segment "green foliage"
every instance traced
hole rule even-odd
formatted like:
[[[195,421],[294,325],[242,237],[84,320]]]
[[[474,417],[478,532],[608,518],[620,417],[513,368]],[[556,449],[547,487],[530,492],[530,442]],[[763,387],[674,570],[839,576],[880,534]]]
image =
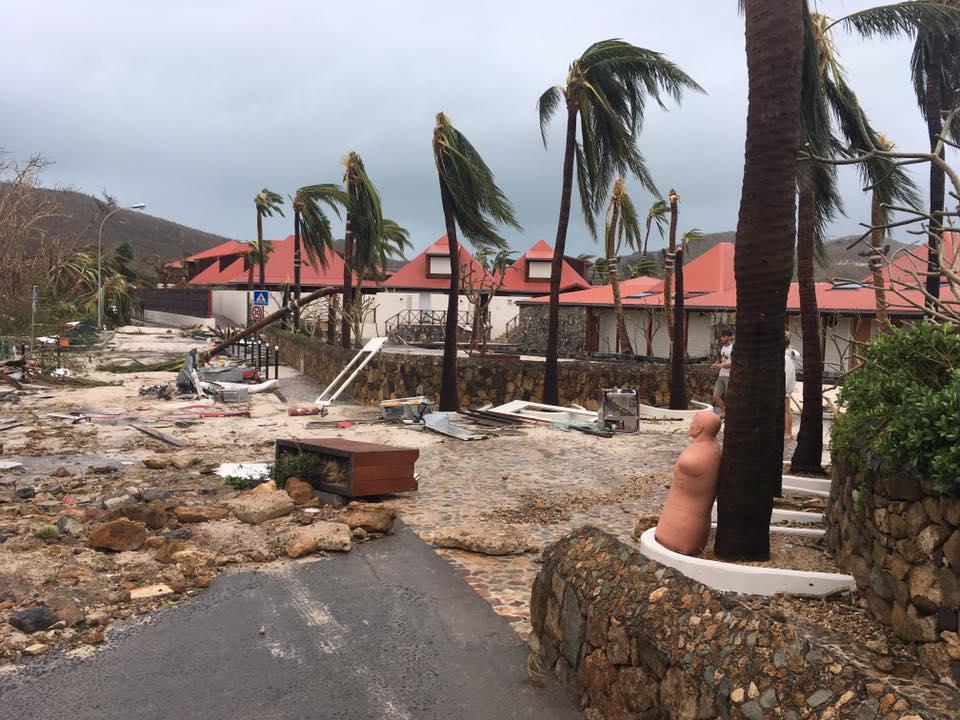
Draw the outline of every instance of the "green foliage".
[[[43,540],[54,538],[59,536],[59,531],[57,527],[53,525],[46,524],[39,527],[34,534],[35,538]]]
[[[269,475],[276,483],[279,488],[283,488],[287,479],[291,477],[298,477],[305,480],[312,477],[316,477],[321,474],[326,463],[320,456],[307,452],[299,452],[297,453],[282,453],[277,456],[276,462],[269,467]]]
[[[249,490],[263,482],[263,478],[253,478],[238,476],[228,475],[223,477],[224,483],[228,486],[238,490]]]
[[[907,470],[932,481],[944,492],[960,492],[960,333],[960,327],[921,322],[904,329],[893,329],[872,340],[865,350],[862,366],[850,374],[841,391],[840,403],[845,410],[832,425],[832,452],[862,470],[879,467],[888,472]]]

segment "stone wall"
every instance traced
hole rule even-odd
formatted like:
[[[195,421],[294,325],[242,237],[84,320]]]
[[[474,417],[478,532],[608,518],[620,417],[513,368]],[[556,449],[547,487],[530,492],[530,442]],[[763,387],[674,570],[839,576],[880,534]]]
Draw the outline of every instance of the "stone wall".
[[[548,304],[518,305],[518,326],[511,336],[511,342],[517,345],[522,351],[541,354],[545,352],[547,341],[548,319]],[[583,307],[568,307],[560,306],[558,317],[559,322],[558,351],[559,357],[584,357],[587,352],[586,340],[587,330],[587,309]]]
[[[940,495],[935,488],[910,473],[853,472],[841,460],[835,459],[833,484],[827,518],[827,545],[836,555],[839,564],[854,576],[874,615],[904,640],[920,643],[919,654],[922,661],[941,676],[960,683],[960,640],[957,635],[960,612],[960,497]]]
[[[745,606],[733,596],[715,592],[649,560],[611,536],[593,528],[582,528],[548,547],[531,595],[532,643],[543,671],[555,673],[589,720],[686,720],[713,718],[748,718],[894,720],[946,719],[957,717],[949,704],[958,698],[937,685],[888,679],[874,669],[869,652],[848,646],[824,628],[811,627]]]
[[[559,363],[559,385],[562,404],[576,403],[593,410],[597,407],[597,389],[605,387],[622,387],[638,389],[642,403],[663,404],[669,400],[669,366],[663,364],[574,361]],[[377,403],[385,399],[423,394],[436,400],[439,396],[442,365],[442,355],[380,352],[346,390],[346,395],[360,402]],[[461,402],[464,407],[475,407],[488,403],[499,404],[513,400],[541,400],[544,362],[488,357],[459,358],[458,363]],[[328,345],[324,342],[284,332],[271,331],[270,342],[280,345],[280,361],[327,385],[357,352]],[[716,370],[702,364],[687,366],[688,396],[694,399],[710,401]]]

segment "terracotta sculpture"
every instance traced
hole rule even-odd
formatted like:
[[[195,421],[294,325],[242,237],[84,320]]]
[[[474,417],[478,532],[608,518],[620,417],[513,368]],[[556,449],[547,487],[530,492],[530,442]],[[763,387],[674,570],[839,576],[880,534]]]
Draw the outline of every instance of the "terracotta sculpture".
[[[720,427],[720,420],[712,411],[703,411],[696,414],[691,421],[688,432],[693,441],[680,455],[674,467],[672,484],[655,532],[656,540],[666,548],[687,555],[696,555],[702,552],[706,544],[710,530],[712,506],[715,500],[721,452],[717,437]]]

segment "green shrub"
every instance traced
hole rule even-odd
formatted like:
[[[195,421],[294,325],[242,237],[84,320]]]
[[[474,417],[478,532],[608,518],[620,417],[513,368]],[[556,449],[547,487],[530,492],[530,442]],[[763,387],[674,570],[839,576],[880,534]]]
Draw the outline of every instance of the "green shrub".
[[[849,375],[840,392],[840,403],[845,411],[834,422],[832,430],[832,452],[860,470],[880,468],[887,472],[907,470],[932,481],[943,492],[960,493],[960,327],[922,322],[900,329],[893,329],[873,339],[865,349],[863,365]]]

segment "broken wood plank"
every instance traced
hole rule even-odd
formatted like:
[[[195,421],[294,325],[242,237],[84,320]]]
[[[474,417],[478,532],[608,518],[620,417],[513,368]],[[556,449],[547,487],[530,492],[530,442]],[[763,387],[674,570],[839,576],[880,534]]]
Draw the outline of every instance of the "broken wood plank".
[[[178,447],[187,447],[188,443],[173,436],[155,429],[136,421],[128,421],[128,425],[154,438]]]

